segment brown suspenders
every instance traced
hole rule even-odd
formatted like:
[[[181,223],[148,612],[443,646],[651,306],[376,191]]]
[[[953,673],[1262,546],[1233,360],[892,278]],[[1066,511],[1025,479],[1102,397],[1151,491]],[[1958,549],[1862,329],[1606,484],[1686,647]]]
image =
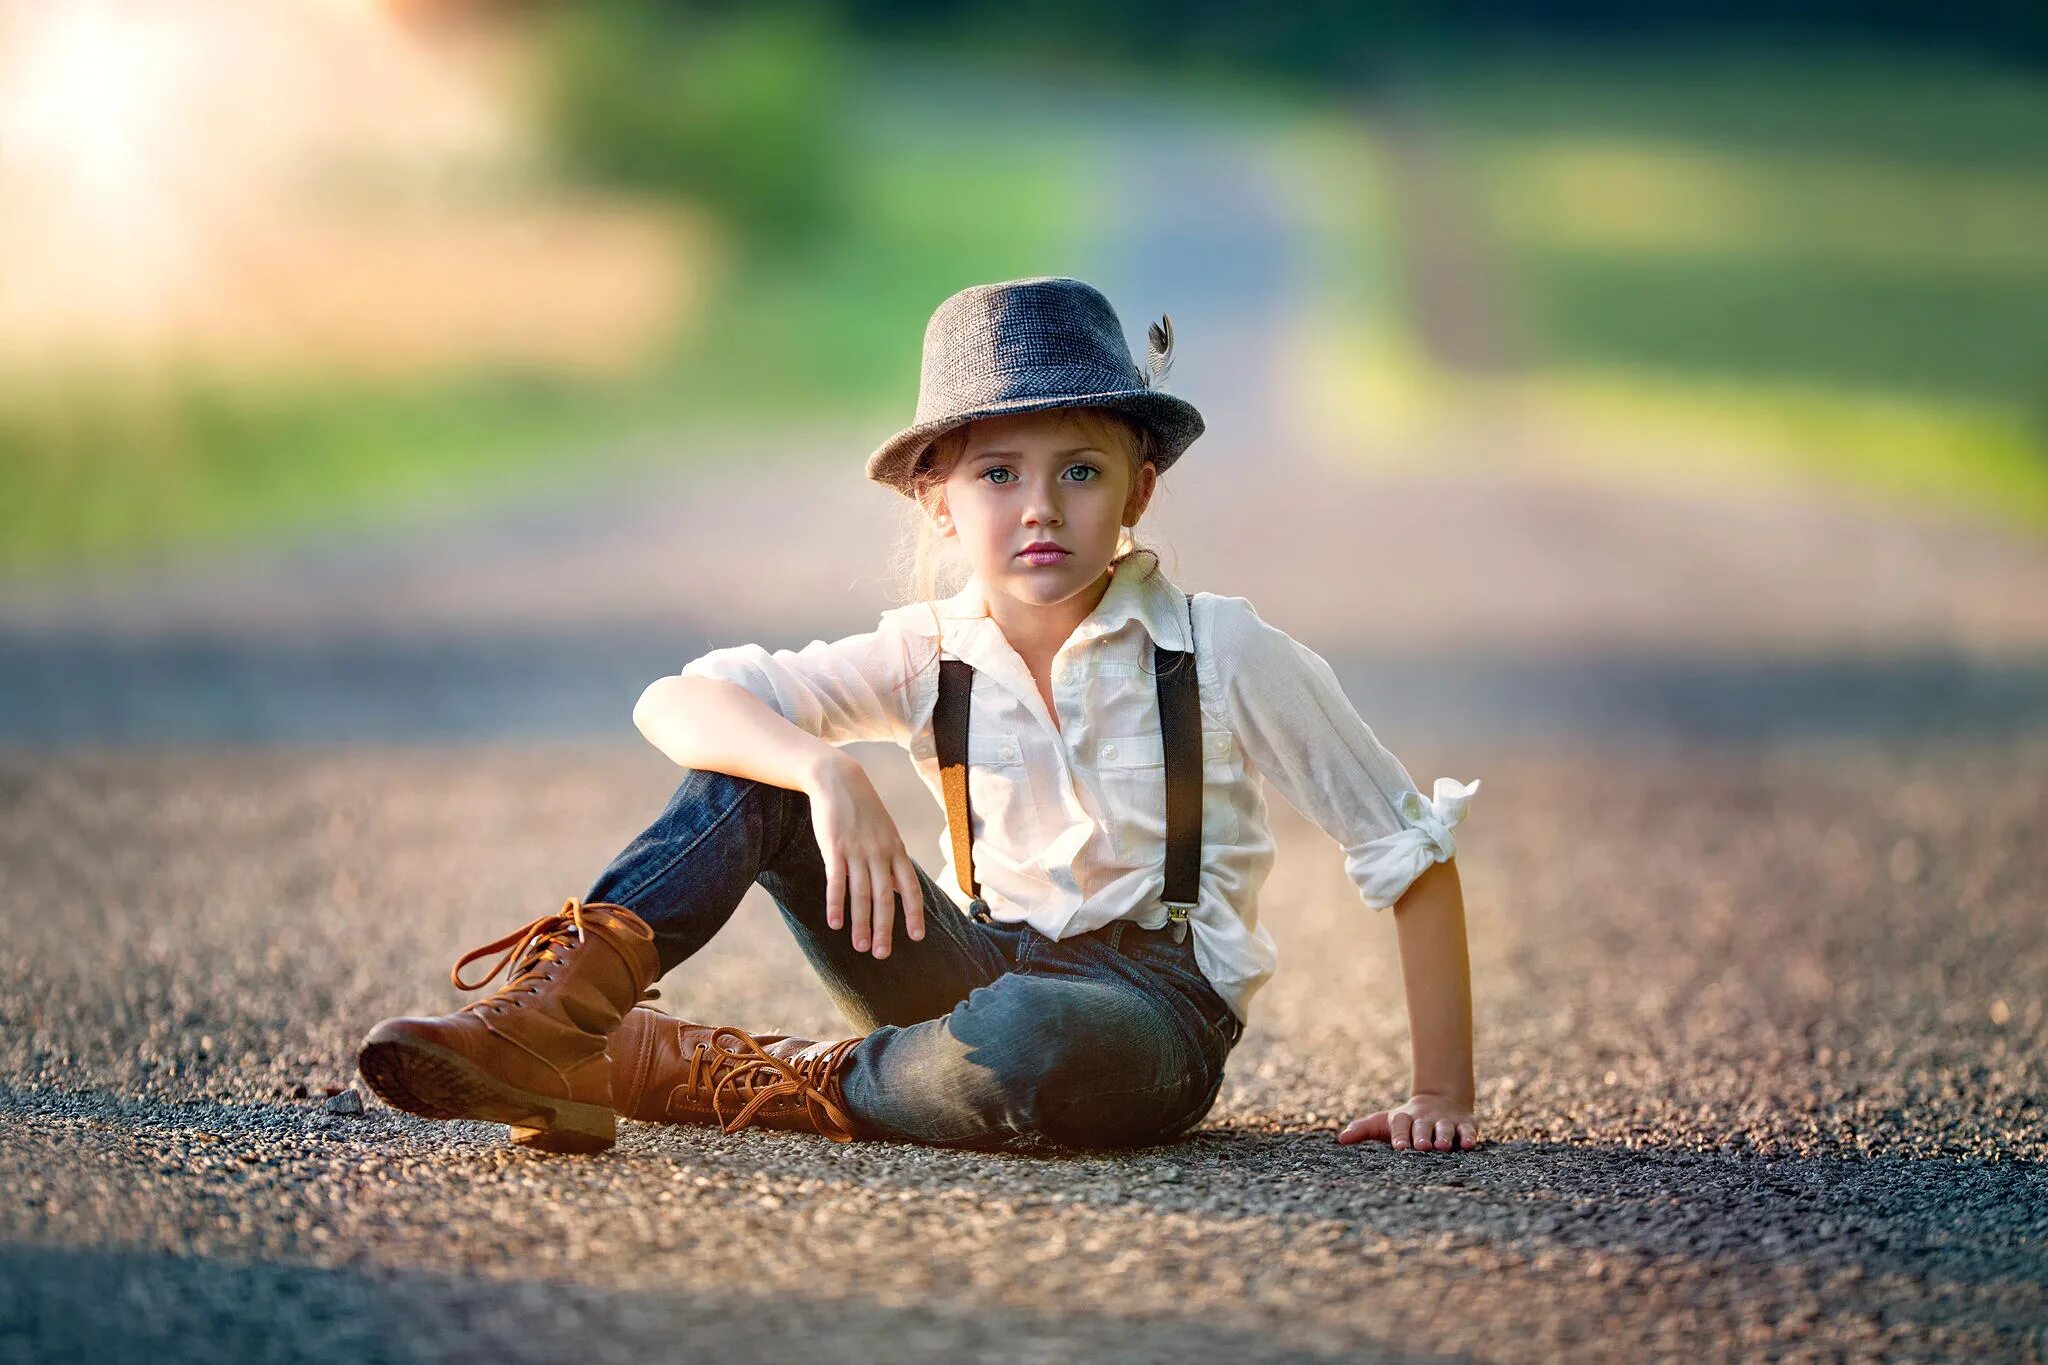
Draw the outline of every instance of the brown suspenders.
[[[1198,681],[1194,653],[1161,649],[1152,646],[1162,728],[1167,826],[1163,902],[1167,907],[1177,943],[1185,938],[1187,913],[1197,904],[1201,858],[1202,788]],[[933,715],[934,736],[956,869],[962,889],[973,899],[969,912],[977,920],[993,919],[973,874],[970,808],[966,762],[970,694],[975,670],[963,660],[941,659],[939,689]]]

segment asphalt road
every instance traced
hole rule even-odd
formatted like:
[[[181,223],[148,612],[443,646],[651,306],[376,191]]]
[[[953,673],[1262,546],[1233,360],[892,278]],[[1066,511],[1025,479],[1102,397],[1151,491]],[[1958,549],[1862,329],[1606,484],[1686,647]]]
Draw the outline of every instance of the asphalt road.
[[[626,1125],[619,1147],[599,1158],[546,1158],[507,1147],[495,1126],[326,1112],[323,1088],[351,1086],[352,1044],[377,1017],[455,1003],[444,969],[463,950],[559,904],[658,808],[676,770],[650,748],[574,746],[13,753],[0,762],[0,896],[9,947],[0,978],[0,1358],[200,1360],[1081,1359],[2040,1359],[2048,1349],[2048,1026],[2040,888],[2048,882],[2048,740],[2010,742],[1496,749],[1460,857],[1471,913],[1483,1146],[1431,1154],[1334,1143],[1343,1121],[1405,1098],[1407,1040],[1391,922],[1358,904],[1328,838],[1276,802],[1281,855],[1264,904],[1284,954],[1208,1121],[1183,1143],[1128,1153],[956,1153],[780,1132]],[[843,1037],[829,1001],[758,888],[719,939],[663,982],[665,1006],[693,1017]],[[940,818],[897,753],[866,751],[915,851],[936,840]],[[1407,754],[1418,775],[1441,770],[1440,751]]]

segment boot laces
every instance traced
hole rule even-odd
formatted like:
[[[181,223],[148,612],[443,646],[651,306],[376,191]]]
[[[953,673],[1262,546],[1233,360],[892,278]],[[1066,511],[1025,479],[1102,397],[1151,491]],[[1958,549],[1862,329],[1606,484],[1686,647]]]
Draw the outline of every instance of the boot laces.
[[[765,1050],[752,1035],[736,1028],[719,1026],[693,1059],[690,1080],[693,1091],[701,1078],[696,1065],[705,1050],[716,1055],[703,1059],[710,1063],[704,1077],[716,1076],[711,1088],[712,1108],[727,1134],[747,1126],[764,1105],[782,1096],[801,1098],[820,1132],[837,1142],[852,1142],[856,1127],[828,1083],[859,1038],[846,1038],[811,1056],[785,1060]],[[728,1089],[747,1099],[745,1104],[730,1122],[724,1118],[722,1103]],[[719,1040],[728,1036],[742,1045],[739,1054],[720,1046]]]
[[[505,998],[539,993],[540,984],[552,977],[552,963],[568,961],[568,955],[587,938],[585,907],[578,898],[569,897],[560,911],[545,915],[491,943],[475,948],[458,960],[451,971],[451,980],[459,990],[478,991],[511,966],[513,975],[491,997],[475,1004],[489,1005],[503,1000],[516,1009],[521,1002]],[[464,980],[463,969],[484,956],[501,951],[502,955],[481,978],[473,982]],[[657,989],[644,990],[641,1000],[658,998]]]

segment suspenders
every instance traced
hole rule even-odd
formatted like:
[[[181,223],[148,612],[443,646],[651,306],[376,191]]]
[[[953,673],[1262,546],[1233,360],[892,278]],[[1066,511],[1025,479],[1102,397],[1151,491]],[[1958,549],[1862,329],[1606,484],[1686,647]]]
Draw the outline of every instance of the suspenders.
[[[1197,905],[1201,854],[1202,795],[1198,680],[1194,653],[1161,649],[1152,646],[1162,728],[1167,823],[1163,904],[1167,905],[1176,943],[1185,939],[1187,912]],[[966,753],[970,695],[975,669],[963,660],[940,659],[939,691],[933,714],[934,736],[956,869],[961,887],[972,899],[969,915],[984,922],[993,919],[973,872]]]

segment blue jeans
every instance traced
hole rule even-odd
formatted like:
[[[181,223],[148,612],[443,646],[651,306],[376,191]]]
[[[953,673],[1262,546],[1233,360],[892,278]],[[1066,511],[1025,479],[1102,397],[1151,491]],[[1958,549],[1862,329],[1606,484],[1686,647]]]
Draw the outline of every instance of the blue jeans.
[[[832,930],[825,919],[826,874],[805,793],[719,772],[690,768],[659,817],[606,867],[584,899],[627,906],[652,926],[663,974],[699,950],[727,923],[752,883],[766,887],[832,998],[861,1037],[841,1081],[848,1109],[873,1136],[944,1146],[999,1146],[1019,1136],[1068,1147],[1117,1147],[1166,1142],[1197,1125],[1213,1105],[1242,1024],[1197,967],[1192,932],[1177,944],[1168,929],[1146,930],[1127,920],[1057,941],[1028,926],[976,923],[919,866],[926,930],[922,940],[910,939],[899,907],[889,957],[854,950],[850,927]]]

